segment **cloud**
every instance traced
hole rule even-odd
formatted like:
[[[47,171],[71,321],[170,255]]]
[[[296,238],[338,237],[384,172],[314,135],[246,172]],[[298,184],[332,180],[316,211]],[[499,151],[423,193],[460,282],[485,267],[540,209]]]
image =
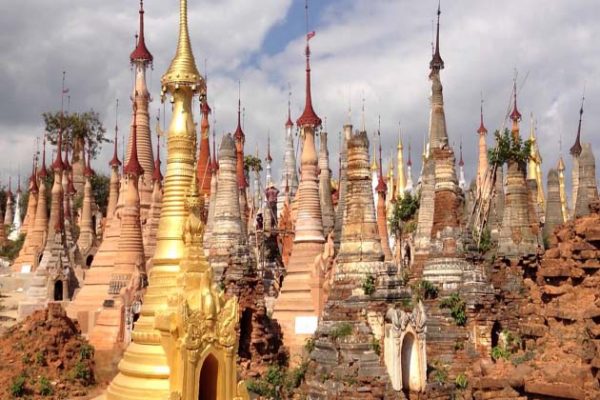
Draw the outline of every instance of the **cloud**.
[[[592,130],[600,124],[600,116],[592,111],[600,107],[600,56],[591,39],[600,36],[600,28],[594,19],[600,12],[600,4],[593,0],[566,2],[537,0],[496,2],[455,1],[442,4],[441,29],[441,51],[446,67],[442,72],[448,132],[456,151],[462,139],[468,180],[475,176],[480,97],[483,91],[486,124],[490,132],[505,125],[515,67],[519,72],[519,108],[524,117],[522,133],[529,133],[529,113],[533,112],[537,120],[539,142],[545,170],[556,165],[561,134],[565,159],[569,168],[568,150],[575,136],[581,93],[586,82],[586,101],[582,140],[600,145]],[[101,112],[108,127],[114,126],[114,98],[119,97],[123,103],[129,95],[133,76],[127,62],[137,24],[137,2],[124,7],[122,1],[81,2],[29,0],[26,5],[10,6],[0,18],[0,53],[0,85],[4,90],[6,106],[0,110],[0,146],[17,146],[0,161],[1,168],[15,172],[15,161],[29,157],[31,138],[41,131],[41,111],[59,108],[60,70],[67,68],[73,109],[84,110],[93,107]],[[364,96],[367,131],[374,134],[380,114],[383,149],[394,149],[400,121],[406,145],[412,143],[412,157],[416,163],[428,125],[429,103],[428,63],[431,56],[432,24],[437,2],[345,0],[332,0],[320,6],[321,14],[314,17],[317,34],[312,43],[313,100],[317,113],[327,121],[331,147],[330,165],[337,166],[337,133],[348,117],[348,104],[352,106],[353,124],[359,125],[361,100]],[[208,57],[209,97],[220,133],[234,130],[237,110],[237,80],[241,79],[248,152],[254,153],[256,142],[264,156],[267,132],[271,132],[275,177],[279,176],[284,123],[286,119],[288,83],[293,87],[293,120],[301,113],[304,101],[304,35],[294,38],[278,52],[267,51],[263,45],[275,26],[289,26],[295,32],[304,17],[292,12],[292,0],[254,2],[235,0],[215,2],[190,0],[190,32],[198,66],[204,71],[204,59]],[[155,57],[155,67],[148,80],[155,100],[151,105],[152,115],[159,106],[159,79],[172,57],[177,40],[177,1],[146,1],[147,44]],[[128,126],[128,112],[121,111],[120,126]],[[101,170],[110,156],[107,148],[97,168]]]

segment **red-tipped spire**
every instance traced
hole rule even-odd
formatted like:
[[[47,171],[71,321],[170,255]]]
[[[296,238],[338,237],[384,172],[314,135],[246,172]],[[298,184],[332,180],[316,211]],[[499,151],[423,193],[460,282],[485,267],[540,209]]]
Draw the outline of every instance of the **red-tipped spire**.
[[[286,122],[285,125],[286,128],[290,128],[294,125],[291,119],[291,91],[288,96],[288,117]]]
[[[462,141],[461,141],[459,146],[460,150],[460,157],[459,166],[462,167],[464,166],[463,154],[462,149]]]
[[[63,163],[62,156],[62,135],[63,131],[62,124],[62,115],[61,117],[61,126],[59,130],[57,146],[56,158],[52,165],[53,170],[62,172],[65,168],[64,161]]]
[[[117,98],[116,105],[116,118],[115,131],[114,148],[114,152],[113,157],[109,164],[111,167],[118,168],[121,164],[121,162],[118,157],[118,100]]]
[[[237,122],[237,126],[234,135],[234,139],[243,143],[245,140],[245,135],[242,129],[241,124],[241,98],[239,94],[238,99],[238,103]]]
[[[90,177],[94,175],[94,171],[91,167],[91,147],[92,146],[88,145],[87,157],[87,161],[85,165],[84,174],[85,177]],[[85,161],[85,148],[84,150],[84,163]]]
[[[441,5],[442,4],[438,3],[437,18],[437,27],[436,36],[435,49],[434,53],[430,62],[430,69],[433,71],[438,71],[444,68],[444,62],[440,54],[439,38],[440,26]]]
[[[511,120],[516,123],[517,122],[521,121],[521,115],[517,107],[517,91],[516,80],[515,78],[513,85],[513,89],[514,103],[513,110],[510,116]]]
[[[132,134],[133,136],[132,140],[131,153],[129,160],[127,164],[124,168],[124,173],[132,177],[136,178],[143,175],[144,171],[138,160],[137,141],[137,120],[136,116],[137,106],[135,102],[133,104],[133,130]]]
[[[144,19],[143,0],[140,0],[139,21],[139,35],[136,48],[134,50],[130,55],[130,59],[131,63],[140,62],[145,63],[152,64],[153,60],[153,56],[152,55],[147,48],[145,44],[144,27]]]
[[[380,131],[378,128],[379,148],[379,172],[378,183],[376,187],[377,192],[380,193],[384,193],[384,195],[387,191],[387,186],[383,177],[382,162],[382,149],[381,142]]]
[[[580,107],[578,127],[576,138],[574,145],[570,148],[570,154],[577,157],[581,155],[582,150],[581,141],[580,143],[581,127],[582,124],[583,106],[585,98],[586,97],[582,97],[581,108]]]
[[[308,33],[308,0],[305,2],[305,8],[307,29],[305,53],[306,57],[306,80],[305,107],[303,112],[296,122],[299,127],[306,126],[311,126],[315,128],[320,126],[322,122],[321,120],[313,109],[311,91],[311,79],[310,56],[309,40],[316,35],[314,31]]]
[[[43,144],[42,159],[42,164],[38,172],[38,177],[41,178],[46,178],[48,174],[48,172],[46,166],[46,135],[44,134]]]
[[[483,113],[483,101],[482,99],[480,110],[480,126],[477,131],[477,133],[485,135],[488,132],[484,124]]]
[[[267,155],[265,160],[268,162],[272,162],[272,159],[270,151],[270,133],[268,134],[267,151]]]
[[[153,175],[152,177],[153,181],[161,182],[163,178],[160,167],[161,167],[160,154],[160,137],[157,133],[156,157],[154,164],[154,168]]]
[[[32,163],[32,170],[31,175],[29,180],[30,186],[30,191],[33,193],[37,193],[39,190],[37,183],[36,174],[36,158],[34,155]]]

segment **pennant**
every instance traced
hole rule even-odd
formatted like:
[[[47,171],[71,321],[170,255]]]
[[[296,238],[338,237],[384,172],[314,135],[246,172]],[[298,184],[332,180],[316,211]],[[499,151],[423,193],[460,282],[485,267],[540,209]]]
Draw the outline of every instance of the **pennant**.
[[[316,34],[316,32],[314,31],[312,31],[308,33],[307,36],[307,41],[308,41],[313,38]]]

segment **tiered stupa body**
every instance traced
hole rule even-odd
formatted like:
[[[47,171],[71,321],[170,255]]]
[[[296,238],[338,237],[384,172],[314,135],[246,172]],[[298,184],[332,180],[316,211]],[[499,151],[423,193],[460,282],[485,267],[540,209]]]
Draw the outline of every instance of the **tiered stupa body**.
[[[297,120],[297,124],[300,128],[303,141],[301,160],[301,178],[295,200],[298,204],[293,247],[289,261],[286,267],[287,274],[283,282],[279,296],[275,305],[274,316],[279,322],[282,328],[284,343],[290,351],[291,361],[297,355],[301,354],[305,340],[313,334],[317,326],[319,311],[322,302],[318,276],[314,278],[312,269],[315,260],[323,251],[324,239],[318,181],[318,162],[315,144],[315,130],[321,126],[321,120],[314,111],[311,96],[310,65],[309,61],[310,51],[307,40],[306,51],[306,100],[304,112]]]
[[[526,183],[526,164],[514,161],[508,161],[503,217],[498,240],[498,253],[503,256],[514,257],[536,254],[541,237],[538,222],[538,217],[534,209],[529,188]],[[514,90],[514,106],[510,117],[513,122],[511,135],[517,139],[520,134],[519,122],[522,119],[517,107],[516,82]]]
[[[285,147],[284,152],[282,173],[280,185],[281,189],[289,185],[289,195],[291,201],[294,197],[298,188],[298,178],[296,156],[294,145],[294,138],[293,131],[294,125],[291,119],[290,103],[288,101],[288,118],[285,124]],[[285,198],[285,196],[283,189],[280,193],[278,200],[278,209],[281,215]]]
[[[382,160],[382,152],[381,139],[379,142],[379,174],[377,190],[378,195],[377,200],[376,214],[378,234],[379,234],[381,246],[385,257],[385,261],[392,261],[393,257],[390,247],[390,241],[388,231],[388,221],[386,209],[386,200],[387,186],[383,177]]]
[[[210,143],[209,136],[210,132],[209,115],[211,110],[206,99],[200,104],[201,117],[200,132],[200,139],[199,152],[197,164],[197,172],[200,195],[207,199],[211,193],[211,173],[210,169],[211,159]]]
[[[106,218],[103,231],[103,239],[93,258],[90,269],[85,274],[83,286],[66,310],[70,318],[77,319],[81,328],[84,333],[89,333],[94,325],[98,314],[109,289],[109,284],[113,267],[118,255],[117,251],[120,234],[120,218],[115,214],[119,200],[120,185],[119,170],[121,163],[117,155],[118,141],[118,127],[115,127],[115,133],[113,157],[109,164],[111,168],[111,174],[109,188],[109,195]]]
[[[336,248],[339,248],[342,230],[343,218],[343,213],[344,213],[346,197],[348,181],[347,169],[348,165],[347,144],[351,137],[353,128],[351,123],[349,120],[348,123],[343,126],[343,134],[340,153],[340,174],[338,186],[339,199],[335,216],[334,235],[334,241]]]
[[[214,224],[214,217],[216,206],[216,199],[218,187],[218,172],[219,168],[218,163],[216,157],[216,151],[217,153],[215,138],[215,133],[213,130],[213,153],[210,167],[211,179],[210,198],[209,203],[209,207],[206,226],[203,241],[205,244],[205,252],[208,257],[209,251],[209,247],[211,243],[211,239],[212,231]]]
[[[80,231],[79,237],[77,241],[78,248],[86,262],[90,255],[92,260],[96,250],[96,243],[95,226],[92,216],[93,199],[91,179],[94,175],[94,172],[91,167],[91,154],[88,154],[88,160],[84,172],[85,181],[81,215],[81,221],[79,225]]]
[[[38,188],[37,187],[37,180],[35,168],[35,163],[34,161],[31,175],[29,179],[28,190],[29,195],[28,200],[25,217],[23,218],[23,222],[21,228],[21,232],[26,235],[32,227],[35,216],[35,213],[37,205]],[[35,191],[32,195],[32,190],[35,185]]]
[[[145,262],[142,231],[140,217],[140,201],[139,178],[145,173],[139,161],[137,151],[137,122],[134,116],[132,137],[132,150],[128,161],[123,170],[125,177],[126,189],[124,193],[123,207],[119,216],[121,220],[121,231],[118,244],[118,258],[115,260],[110,279],[108,291],[104,296],[103,307],[89,336],[90,342],[96,350],[96,359],[100,364],[103,356],[108,356],[111,361],[115,351],[121,350],[123,346],[128,344],[131,333],[134,302],[141,302],[141,293],[145,279]],[[134,115],[136,114],[136,106],[134,102]]]
[[[247,399],[237,386],[234,363],[236,348],[236,335],[231,330],[238,318],[235,300],[224,303],[212,285],[212,271],[203,256],[202,239],[204,225],[200,217],[203,205],[197,192],[195,167],[196,137],[192,115],[192,97],[199,93],[201,97],[206,93],[206,86],[196,67],[190,44],[187,23],[187,0],[180,0],[180,19],[179,42],[176,54],[162,80],[163,93],[173,97],[173,118],[167,133],[167,166],[164,184],[163,204],[157,235],[156,249],[140,316],[132,333],[132,342],[128,347],[119,365],[119,373],[112,381],[105,395],[107,400],[163,399],[168,397],[185,399],[204,398],[232,400],[237,396]],[[192,335],[201,325],[207,324],[210,340],[205,342],[205,336],[185,346],[175,345],[184,340],[183,335]],[[221,335],[215,337],[215,326],[221,327]],[[183,321],[179,317],[182,310],[187,317]],[[189,200],[186,205],[186,194]]]
[[[582,150],[579,159],[579,185],[577,195],[577,201],[574,207],[574,216],[577,218],[585,215],[589,215],[591,213],[589,206],[598,199],[598,193],[595,169],[595,158],[592,149],[591,144],[586,143],[582,145]]]
[[[462,148],[462,144],[461,142],[460,149],[460,157],[458,165],[459,165],[459,177],[458,184],[461,189],[465,192],[467,191],[467,182],[465,176],[464,166],[465,164],[463,159]]]
[[[140,1],[139,20],[139,34],[136,47],[130,55],[130,62],[135,73],[135,79],[132,97],[136,105],[135,112],[135,116],[132,116],[132,122],[134,118],[137,125],[137,150],[139,161],[144,171],[139,184],[141,211],[142,218],[146,218],[150,208],[152,200],[153,185],[152,180],[154,165],[150,127],[149,108],[149,104],[152,100],[147,87],[146,76],[148,68],[152,66],[153,62],[153,57],[146,45],[145,40],[144,17],[143,1]],[[130,134],[124,162],[126,166],[132,153],[133,123],[130,126]]]
[[[160,141],[157,135],[156,158],[154,163],[153,180],[153,185],[152,200],[149,215],[143,228],[144,250],[146,259],[151,259],[155,251],[156,245],[156,238],[162,205],[162,200],[163,194],[162,183],[163,177],[161,172],[160,149]],[[151,270],[151,261],[146,263],[146,274]]]
[[[477,186],[477,193],[481,193],[484,188],[485,181],[488,168],[488,156],[487,151],[486,136],[488,132],[484,124],[483,115],[483,106],[481,106],[480,119],[480,126],[477,131],[478,134],[479,144],[478,146],[479,150],[477,172],[476,182]]]
[[[38,246],[33,246],[34,243],[39,242],[39,237],[33,234],[39,193],[36,173],[34,164],[31,176],[29,180],[29,197],[26,216],[24,222],[22,231],[25,231],[26,235],[20,252],[12,267],[14,272],[21,272],[24,265],[28,266],[23,271],[32,271]]]
[[[335,214],[332,197],[331,178],[331,171],[329,167],[329,153],[327,139],[327,132],[321,132],[320,135],[319,162],[319,168],[320,172],[319,177],[319,190],[321,206],[322,216],[324,235],[327,236],[334,228],[334,220]]]
[[[224,270],[227,265],[231,249],[241,243],[243,230],[240,208],[238,197],[240,192],[236,172],[236,145],[230,133],[223,137],[219,151],[219,173],[212,229],[208,246],[209,252],[209,261],[214,272],[214,278],[216,282],[220,282]]]
[[[374,206],[376,209],[377,203],[377,195],[378,175],[379,167],[375,158],[375,151],[373,148],[373,159],[370,166],[371,175],[371,179],[372,197],[374,201]]]
[[[11,223],[11,231],[8,238],[13,241],[18,239],[21,233],[22,222],[21,215],[21,197],[22,193],[20,183],[20,175],[18,179],[18,184],[15,198],[13,219]]]
[[[403,146],[402,139],[400,136],[398,140],[397,151],[397,173],[396,180],[396,198],[401,199],[403,198],[407,189],[407,185],[406,176],[404,168],[403,153]]]
[[[543,229],[543,236],[548,239],[553,233],[555,227],[564,223],[564,219],[563,214],[560,195],[560,186],[558,172],[556,169],[552,169],[548,172],[547,187],[548,192],[545,213],[545,221]]]

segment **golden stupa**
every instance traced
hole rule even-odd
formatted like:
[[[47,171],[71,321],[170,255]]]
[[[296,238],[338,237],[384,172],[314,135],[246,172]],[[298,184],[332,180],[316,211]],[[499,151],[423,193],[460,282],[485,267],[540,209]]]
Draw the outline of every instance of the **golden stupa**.
[[[211,269],[203,254],[203,239],[204,223],[200,216],[203,205],[197,191],[195,172],[196,135],[192,115],[192,97],[198,94],[202,99],[206,92],[206,85],[196,66],[189,39],[187,19],[187,0],[180,0],[179,42],[175,56],[168,70],[161,79],[163,100],[167,95],[172,104],[172,120],[167,133],[167,166],[164,184],[164,195],[157,236],[155,253],[140,317],[132,333],[132,341],[119,364],[119,372],[101,399],[138,400],[164,399],[175,400],[238,400],[249,399],[244,383],[237,381],[236,363],[237,343],[236,326],[238,322],[237,298],[225,300],[222,292],[213,285]]]

